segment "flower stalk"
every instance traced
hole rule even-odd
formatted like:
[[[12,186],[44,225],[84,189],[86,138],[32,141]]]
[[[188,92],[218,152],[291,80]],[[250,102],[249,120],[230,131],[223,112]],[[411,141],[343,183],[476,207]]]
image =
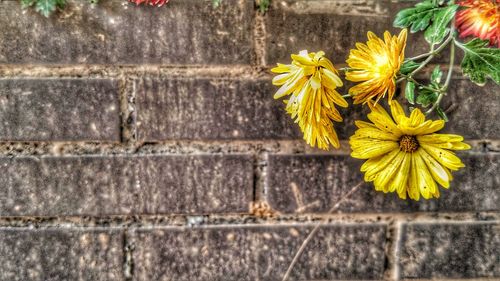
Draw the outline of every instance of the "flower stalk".
[[[425,115],[428,115],[438,108],[442,99],[446,93],[447,90],[452,76],[454,66],[455,52],[455,44],[451,44],[450,53],[450,61],[447,76],[444,84],[442,88],[440,88],[438,92],[438,96],[435,102],[430,109],[425,112]]]

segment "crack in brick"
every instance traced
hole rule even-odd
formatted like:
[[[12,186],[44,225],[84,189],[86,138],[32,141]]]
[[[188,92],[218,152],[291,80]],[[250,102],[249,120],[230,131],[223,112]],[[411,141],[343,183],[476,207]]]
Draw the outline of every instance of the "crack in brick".
[[[305,204],[303,199],[303,195],[296,183],[292,182],[291,181],[290,185],[292,192],[294,195],[295,200],[297,207],[295,211],[297,213],[302,213],[306,211],[310,208],[312,208],[320,205],[320,201],[316,200],[310,203]]]
[[[136,247],[134,242],[129,239],[131,239],[127,228],[123,235],[123,250],[124,254],[123,271],[124,276],[126,281],[132,281],[134,276],[134,260],[133,253]]]

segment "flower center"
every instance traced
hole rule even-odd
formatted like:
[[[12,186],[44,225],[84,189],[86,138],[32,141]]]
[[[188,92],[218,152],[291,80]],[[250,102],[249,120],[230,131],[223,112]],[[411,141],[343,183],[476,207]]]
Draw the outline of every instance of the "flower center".
[[[402,136],[399,142],[400,149],[405,152],[411,153],[416,151],[419,147],[419,144],[415,136],[405,135],[403,136]]]
[[[394,70],[392,66],[391,65],[389,58],[387,54],[383,55],[379,55],[375,56],[375,64],[373,65],[374,75],[378,77],[392,77],[394,74]]]

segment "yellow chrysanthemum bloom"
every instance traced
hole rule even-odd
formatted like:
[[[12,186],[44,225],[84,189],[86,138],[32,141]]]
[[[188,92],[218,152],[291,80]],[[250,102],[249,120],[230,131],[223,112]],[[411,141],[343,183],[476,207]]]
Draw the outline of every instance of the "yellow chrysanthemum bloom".
[[[330,144],[337,149],[340,145],[337,135],[333,127],[332,120],[339,122],[343,120],[335,105],[343,107],[347,107],[348,103],[335,89],[343,85],[337,71],[331,61],[324,57],[324,52],[310,53],[306,51],[302,51],[298,54],[291,54],[292,64],[286,65],[280,64],[271,71],[278,74],[273,80],[273,84],[281,86],[274,96],[275,100],[290,95],[289,99],[285,100],[286,106],[286,110],[300,127],[304,135],[304,139],[309,145],[313,146],[317,145],[319,148],[327,150]]]
[[[440,197],[437,183],[447,189],[452,178],[451,171],[455,171],[465,166],[451,150],[465,150],[470,149],[469,145],[463,142],[463,136],[448,134],[439,134],[435,133],[444,127],[444,120],[435,121],[429,120],[425,121],[425,115],[418,109],[414,109],[408,118],[398,102],[394,100],[390,105],[392,117],[379,105],[369,102],[372,112],[368,114],[368,119],[372,122],[355,121],[358,129],[350,139],[350,143],[352,150],[351,156],[360,159],[368,159],[361,167],[361,171],[365,173],[364,180],[368,182],[374,182],[376,191],[391,192],[397,192],[400,198],[406,199],[407,194],[411,199],[419,200],[421,194],[425,199]]]
[[[404,52],[407,36],[407,32],[404,28],[398,36],[391,36],[387,30],[384,34],[384,41],[371,32],[367,32],[368,40],[366,44],[356,43],[356,49],[352,49],[346,62],[351,69],[346,72],[346,79],[355,82],[363,82],[350,88],[349,93],[354,98],[354,104],[364,103],[376,98],[375,104],[381,98],[388,94],[389,103],[392,99],[396,89],[396,77],[404,60]]]

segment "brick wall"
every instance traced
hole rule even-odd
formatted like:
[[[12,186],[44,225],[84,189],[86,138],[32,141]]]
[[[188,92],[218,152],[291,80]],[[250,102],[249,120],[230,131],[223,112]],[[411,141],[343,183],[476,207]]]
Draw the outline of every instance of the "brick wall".
[[[182,280],[280,280],[304,238],[321,218],[328,218],[308,245],[291,274],[291,280],[338,280],[463,279],[500,278],[500,141],[500,96],[496,86],[478,87],[456,75],[446,105],[451,121],[446,130],[463,134],[474,149],[460,154],[467,167],[457,173],[450,189],[443,191],[440,200],[412,202],[376,192],[366,183],[349,198],[344,198],[363,177],[358,170],[361,162],[350,158],[346,139],[354,132],[353,119],[362,118],[364,108],[344,111],[346,123],[336,127],[343,144],[341,151],[322,152],[308,147],[278,101],[274,101],[269,67],[276,62],[289,62],[289,54],[303,49],[322,50],[340,67],[355,41],[364,41],[368,29],[380,33],[391,28],[392,18],[399,7],[411,5],[387,0],[289,1],[275,0],[266,16],[256,12],[253,0],[224,0],[221,8],[213,10],[206,0],[173,0],[164,8],[136,7],[114,0],[90,6],[82,1],[72,1],[69,9],[47,20],[31,11],[21,11],[19,1],[0,1],[0,280],[107,280],[111,281]],[[426,51],[422,38],[413,36],[407,54]],[[255,202],[267,202],[272,210],[255,210]],[[342,199],[337,212],[327,215],[328,210]]]

